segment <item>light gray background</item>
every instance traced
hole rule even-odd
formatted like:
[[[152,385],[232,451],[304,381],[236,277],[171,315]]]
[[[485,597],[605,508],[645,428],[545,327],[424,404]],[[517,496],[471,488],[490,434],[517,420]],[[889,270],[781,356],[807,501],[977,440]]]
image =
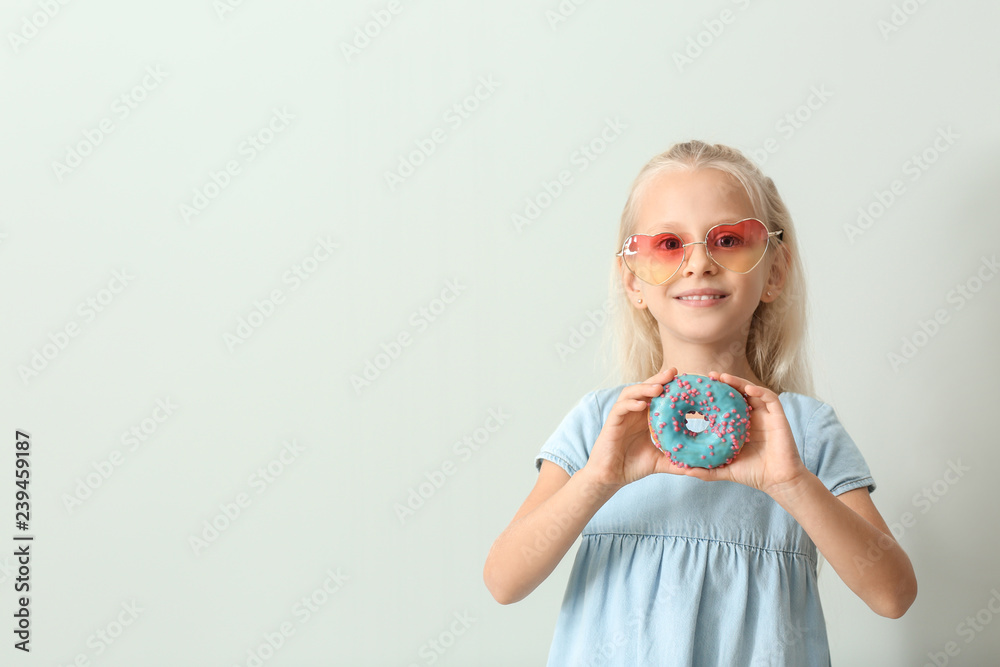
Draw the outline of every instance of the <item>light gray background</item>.
[[[835,665],[922,665],[955,641],[954,665],[984,665],[1000,656],[1000,622],[986,606],[999,586],[996,479],[998,279],[975,283],[983,260],[997,255],[998,65],[996,3],[840,2],[584,3],[553,24],[558,2],[402,2],[390,23],[350,60],[341,51],[387,2],[283,3],[247,0],[222,16],[210,0],[150,4],[108,0],[68,3],[46,18],[38,0],[7,2],[2,12],[0,275],[4,516],[3,615],[13,614],[13,433],[32,433],[33,652],[22,656],[5,633],[2,664],[65,665],[83,655],[94,665],[239,665],[285,622],[295,629],[266,665],[426,665],[543,665],[575,549],[530,597],[506,608],[493,601],[480,577],[486,554],[535,481],[534,454],[583,392],[607,383],[597,330],[586,325],[605,300],[616,227],[631,181],[644,162],[676,141],[698,138],[755,152],[774,139],[763,167],[775,180],[795,219],[807,273],[817,397],[831,403],[863,452],[879,485],[872,498],[914,562],[920,586],[917,602],[899,621],[877,617],[825,565],[820,579]],[[242,169],[189,224],[178,211],[231,159]],[[245,343],[230,351],[224,339],[275,288],[285,299]],[[529,226],[517,230],[511,219],[565,169],[573,181]],[[243,492],[252,502],[197,556],[188,541]],[[384,177],[438,127],[444,142],[394,190]],[[53,167],[107,117],[115,125],[76,169],[60,178]],[[845,229],[897,179],[906,187],[882,216],[852,240]],[[261,494],[249,479],[293,439],[304,449]],[[312,254],[320,236],[339,246],[297,290],[282,275]],[[267,127],[275,108],[295,118],[249,163],[240,142]],[[357,392],[350,381],[402,333],[412,337],[370,385]],[[414,514],[401,521],[395,508],[448,462],[455,468]],[[71,512],[64,500],[117,450],[123,463]],[[159,398],[178,406],[134,452],[121,435],[152,417]],[[27,382],[19,371],[71,322],[80,330]],[[610,118],[626,126],[582,172],[573,154],[599,136]],[[100,655],[93,633],[113,626],[124,604],[134,600],[143,611]],[[113,106],[157,66],[166,75],[124,119]],[[481,76],[498,85],[457,128],[444,115],[476,91]],[[486,424],[491,408],[509,416],[471,457],[453,446]],[[306,622],[294,610],[299,599],[321,591],[330,571],[346,578]],[[425,330],[412,317],[435,304],[449,280],[463,286]],[[914,181],[906,163],[926,150],[937,160]],[[980,289],[960,307],[947,295],[960,284]],[[958,626],[978,613],[994,622],[969,635]],[[116,269],[135,276],[118,294],[106,291]],[[921,344],[910,360],[893,368],[905,338]],[[681,68],[674,57],[700,39],[705,47]],[[939,309],[948,318],[930,337],[918,333]],[[949,127],[958,138],[934,156],[934,139]],[[111,297],[90,322],[78,305]],[[591,333],[571,356],[558,352],[575,334]],[[971,468],[959,478],[944,474],[955,461]],[[880,32],[897,10],[898,31]]]

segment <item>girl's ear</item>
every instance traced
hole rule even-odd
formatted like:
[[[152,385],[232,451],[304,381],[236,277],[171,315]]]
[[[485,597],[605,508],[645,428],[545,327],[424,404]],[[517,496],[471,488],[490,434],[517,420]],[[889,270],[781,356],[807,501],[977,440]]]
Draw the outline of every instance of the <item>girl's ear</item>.
[[[788,268],[791,264],[791,256],[789,248],[783,244],[779,244],[777,248],[782,257],[776,257],[772,263],[767,284],[765,286],[762,300],[766,302],[771,302],[777,299],[784,286],[787,276]]]
[[[618,261],[622,285],[627,297],[633,306],[640,309],[647,307],[645,303],[638,303],[642,296],[639,284],[639,280],[627,267],[619,256]]]

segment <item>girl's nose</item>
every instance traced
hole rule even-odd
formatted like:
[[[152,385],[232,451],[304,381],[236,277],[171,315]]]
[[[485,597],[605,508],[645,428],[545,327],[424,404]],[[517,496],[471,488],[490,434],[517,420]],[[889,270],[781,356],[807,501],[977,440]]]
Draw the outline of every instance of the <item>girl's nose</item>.
[[[696,242],[686,246],[687,253],[684,268],[684,272],[687,276],[693,273],[703,273],[707,270],[717,270],[717,265],[707,253],[707,246],[705,242]]]

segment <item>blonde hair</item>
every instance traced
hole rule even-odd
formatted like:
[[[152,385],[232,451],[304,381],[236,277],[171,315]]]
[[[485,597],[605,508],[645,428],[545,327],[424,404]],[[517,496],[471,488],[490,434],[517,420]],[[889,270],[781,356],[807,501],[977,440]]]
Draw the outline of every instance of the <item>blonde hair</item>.
[[[778,393],[789,391],[810,396],[814,393],[806,348],[806,301],[804,277],[797,246],[797,236],[791,217],[772,180],[738,150],[724,145],[693,140],[675,144],[649,161],[640,171],[633,183],[621,217],[619,231],[613,253],[619,252],[627,238],[634,233],[641,199],[647,187],[657,176],[674,171],[712,168],[727,173],[743,186],[749,197],[755,215],[770,231],[784,229],[781,240],[773,236],[764,261],[756,270],[770,271],[773,262],[781,262],[786,274],[785,285],[775,301],[759,304],[744,332],[747,336],[745,349],[730,349],[718,356],[718,366],[721,371],[744,354],[752,370],[765,386]],[[605,346],[613,336],[617,349],[617,374],[620,383],[642,382],[660,370],[663,363],[663,351],[656,321],[648,310],[633,308],[622,284],[618,258],[614,257],[611,273],[611,326],[606,328]]]

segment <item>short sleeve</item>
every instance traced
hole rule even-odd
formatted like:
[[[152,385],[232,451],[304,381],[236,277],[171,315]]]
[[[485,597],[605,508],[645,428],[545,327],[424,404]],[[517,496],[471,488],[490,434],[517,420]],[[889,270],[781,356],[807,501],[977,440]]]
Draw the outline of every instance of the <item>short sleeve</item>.
[[[589,458],[589,453],[603,426],[600,407],[595,390],[587,394],[572,408],[543,446],[535,461],[535,468],[540,471],[542,460],[549,460],[557,464],[572,476],[584,466]]]
[[[833,495],[839,495],[847,491],[867,486],[870,494],[877,488],[864,457],[837,417],[833,407],[825,403],[821,403],[810,417],[806,430],[806,436],[804,450],[804,463],[825,485]]]

